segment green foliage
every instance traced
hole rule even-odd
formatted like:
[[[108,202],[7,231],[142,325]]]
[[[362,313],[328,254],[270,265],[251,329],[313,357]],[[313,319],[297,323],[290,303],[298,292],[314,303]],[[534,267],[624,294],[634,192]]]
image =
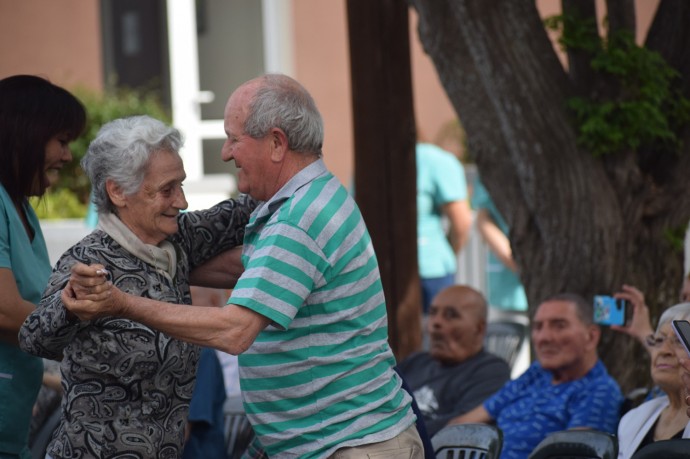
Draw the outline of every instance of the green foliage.
[[[80,161],[86,153],[89,144],[94,139],[102,125],[109,121],[122,117],[146,114],[169,123],[171,116],[153,93],[143,93],[128,89],[111,89],[102,94],[98,94],[78,87],[73,92],[84,105],[87,112],[87,120],[84,134],[70,145],[73,157],[73,161],[64,167],[61,172],[59,181],[52,187],[48,191],[42,199],[31,201],[40,218],[80,218],[86,215],[90,190],[90,183],[80,166]]]
[[[593,53],[601,48],[602,43],[598,36],[596,20],[593,18],[584,19],[574,15],[557,15],[546,18],[543,22],[548,29],[559,32],[558,42],[563,50],[572,49],[579,49]]]
[[[87,205],[79,200],[76,194],[66,187],[46,193],[43,197],[34,197],[30,198],[30,203],[36,212],[39,219],[59,219],[82,218],[86,215]]]
[[[593,91],[588,97],[574,97],[568,100],[568,107],[574,114],[579,133],[578,143],[596,156],[624,151],[632,151],[646,145],[654,145],[666,151],[677,152],[681,144],[676,134],[678,128],[690,120],[690,101],[681,95],[675,85],[680,75],[658,53],[637,45],[632,34],[626,31],[611,33],[606,39],[600,38],[596,32],[596,22],[589,20],[583,20],[570,16],[554,16],[545,21],[546,27],[561,31],[559,42],[566,48],[585,52],[592,56],[591,67],[608,87],[606,91]]]
[[[666,228],[664,232],[664,238],[667,243],[671,246],[674,252],[682,254],[684,253],[685,240],[685,236],[688,229],[688,225],[684,225],[674,228]]]

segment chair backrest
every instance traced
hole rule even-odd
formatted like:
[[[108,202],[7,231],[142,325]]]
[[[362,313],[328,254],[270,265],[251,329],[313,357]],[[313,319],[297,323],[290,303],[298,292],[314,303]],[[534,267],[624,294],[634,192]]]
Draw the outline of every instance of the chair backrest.
[[[486,350],[504,359],[512,367],[515,362],[519,351],[525,339],[527,331],[527,326],[521,323],[505,321],[488,322],[484,342],[484,346]]]
[[[499,459],[503,441],[502,431],[497,427],[486,424],[456,424],[444,427],[433,436],[431,440],[434,450],[437,459]]]
[[[224,430],[227,455],[229,459],[236,459],[240,458],[255,435],[244,411],[240,397],[231,397],[226,399],[224,406]]]
[[[559,458],[580,459],[616,459],[618,456],[618,445],[617,438],[612,434],[595,430],[579,429],[554,432],[550,434],[533,450],[527,459],[555,459]]]
[[[647,445],[637,451],[632,457],[632,459],[657,459],[661,458],[666,459],[680,459],[690,457],[690,439],[671,439],[667,440],[661,440]]]

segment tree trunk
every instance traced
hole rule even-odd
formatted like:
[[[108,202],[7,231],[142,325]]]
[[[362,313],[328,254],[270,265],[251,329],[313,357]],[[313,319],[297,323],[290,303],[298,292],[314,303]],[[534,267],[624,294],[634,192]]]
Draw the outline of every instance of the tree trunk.
[[[347,0],[351,62],[351,74],[355,140],[355,194],[371,236],[378,260],[388,309],[390,343],[399,360],[421,347],[421,296],[417,263],[415,129],[412,96],[408,12],[407,4],[399,0]]]
[[[427,53],[431,56],[443,84],[466,131],[469,151],[476,162],[483,181],[511,228],[510,238],[532,311],[544,297],[561,292],[576,292],[589,299],[595,294],[610,294],[619,290],[623,283],[635,285],[643,291],[654,314],[676,302],[682,274],[682,252],[668,242],[667,232],[683,227],[690,216],[690,201],[685,184],[690,169],[689,154],[657,159],[632,152],[597,158],[577,145],[575,128],[566,109],[566,100],[578,93],[576,80],[571,79],[559,62],[533,2],[496,0],[409,0],[419,14],[419,35]],[[626,336],[605,332],[599,353],[624,390],[649,381],[648,361],[642,348]]]

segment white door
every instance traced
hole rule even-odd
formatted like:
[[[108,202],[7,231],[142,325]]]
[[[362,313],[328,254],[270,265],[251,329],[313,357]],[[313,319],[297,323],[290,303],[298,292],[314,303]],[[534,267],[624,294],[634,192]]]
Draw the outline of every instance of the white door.
[[[168,34],[173,124],[185,134],[185,146],[182,153],[188,178],[184,185],[191,208],[204,207],[217,198],[206,196],[215,189],[227,194],[228,175],[233,173],[232,167],[220,161],[220,148],[224,139],[223,108],[228,96],[239,84],[264,72],[277,72],[292,74],[292,0],[167,0]],[[201,204],[195,195],[200,195]]]

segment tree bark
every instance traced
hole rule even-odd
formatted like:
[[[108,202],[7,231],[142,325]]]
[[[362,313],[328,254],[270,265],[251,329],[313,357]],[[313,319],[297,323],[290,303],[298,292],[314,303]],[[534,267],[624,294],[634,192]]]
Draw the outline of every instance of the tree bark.
[[[419,34],[424,48],[433,60],[441,81],[466,131],[470,153],[475,158],[481,177],[511,229],[510,239],[532,312],[542,299],[557,292],[577,292],[590,300],[594,294],[612,294],[624,283],[635,285],[645,293],[654,314],[676,302],[682,274],[682,252],[668,242],[668,230],[684,227],[690,217],[689,196],[683,178],[688,176],[690,165],[687,152],[658,161],[644,160],[636,151],[597,158],[578,147],[576,130],[565,105],[579,90],[558,61],[533,2],[489,0],[409,0],[419,14]],[[644,351],[627,336],[605,332],[600,350],[604,361],[625,390],[649,381],[649,368]],[[649,168],[663,168],[656,176]]]

